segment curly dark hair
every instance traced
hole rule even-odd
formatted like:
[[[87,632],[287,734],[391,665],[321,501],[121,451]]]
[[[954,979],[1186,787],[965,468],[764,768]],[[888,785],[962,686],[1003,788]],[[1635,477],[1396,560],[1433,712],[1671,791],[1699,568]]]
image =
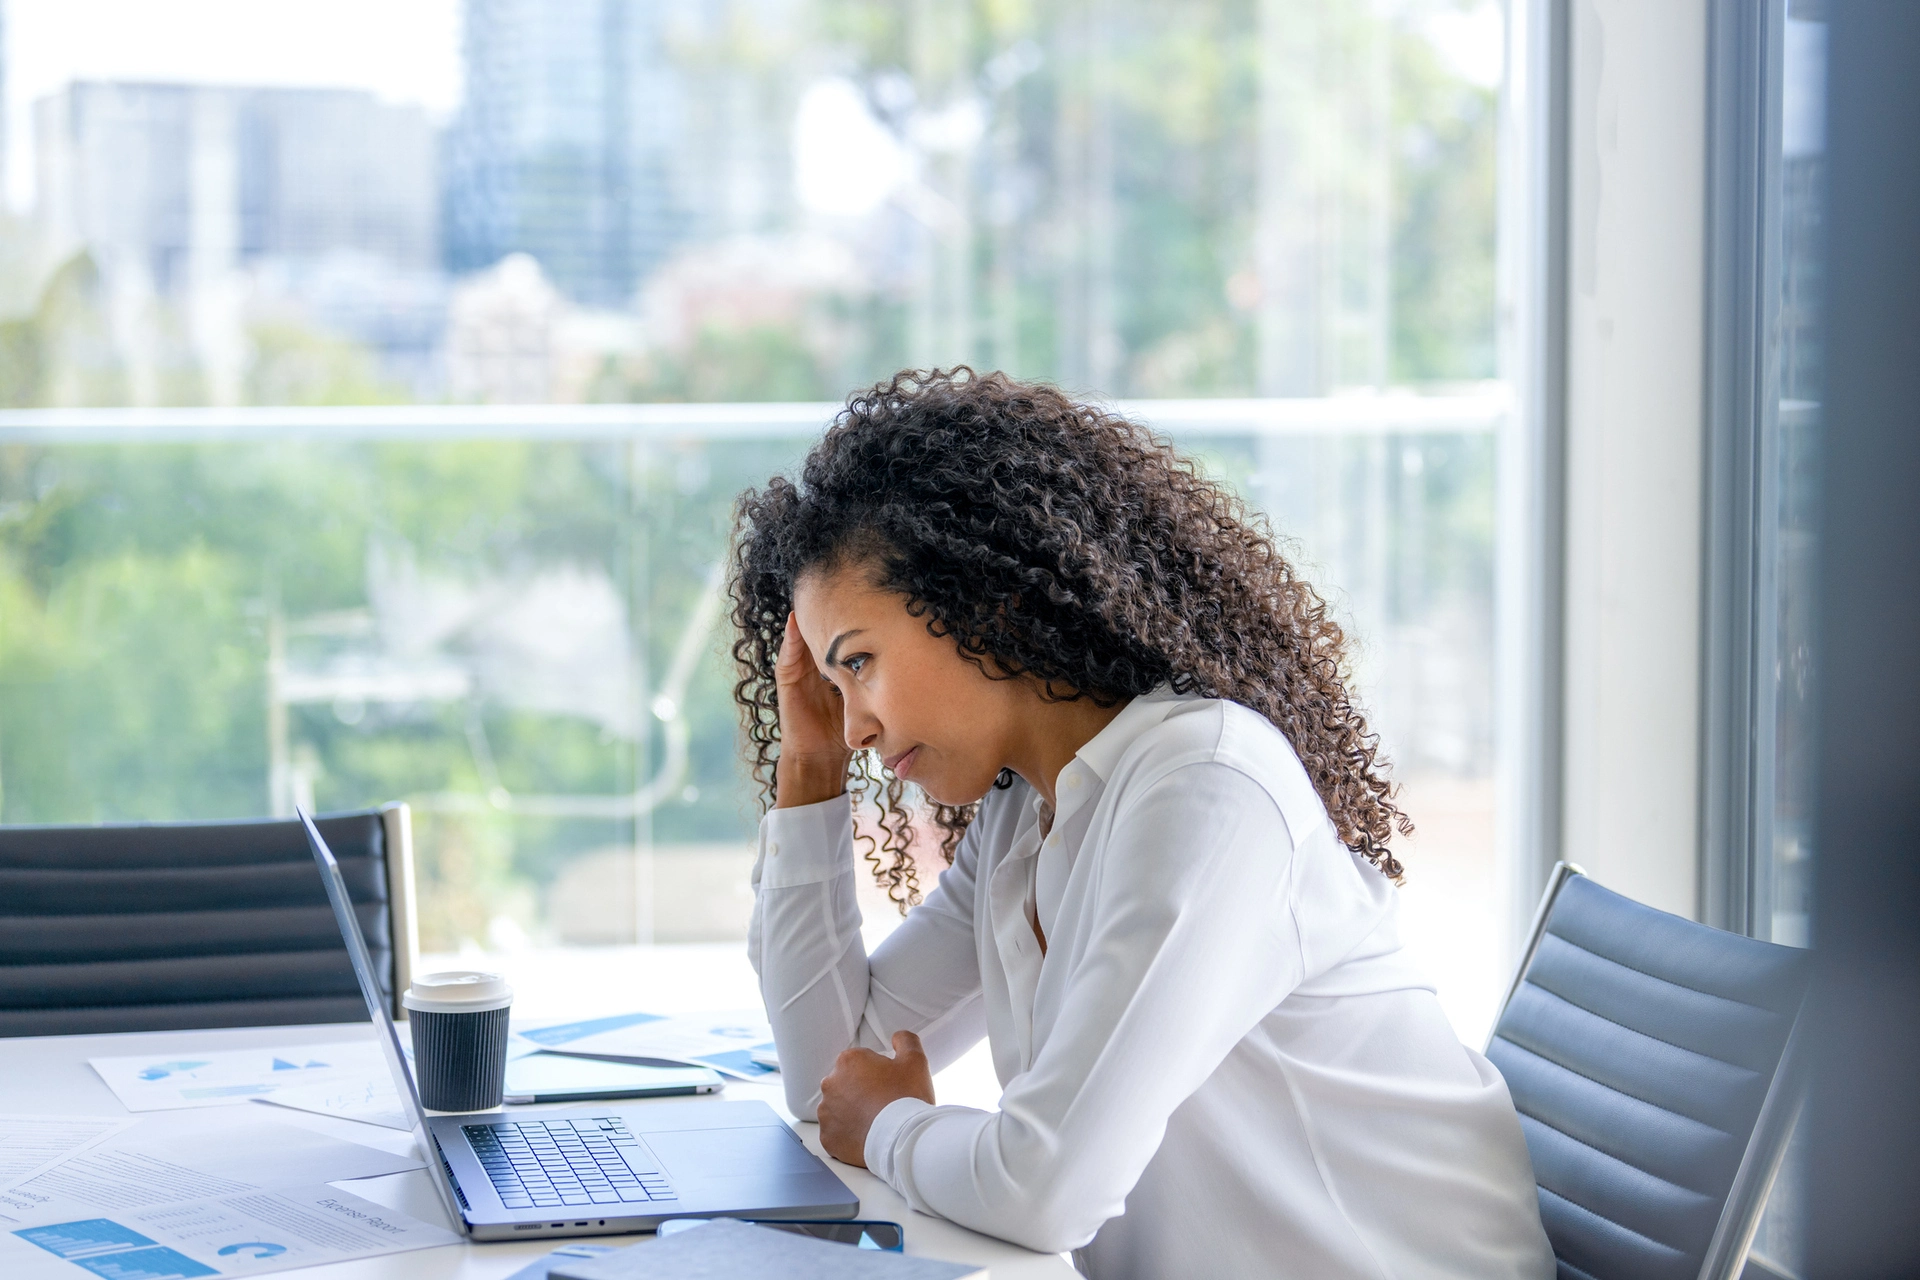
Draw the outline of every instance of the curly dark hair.
[[[780,476],[738,498],[731,578],[739,704],[764,805],[774,803],[779,734],[775,665],[797,578],[807,570],[870,562],[875,586],[904,595],[908,609],[994,679],[1032,677],[1050,700],[1088,698],[1104,706],[1168,683],[1174,691],[1236,701],[1266,716],[1293,745],[1344,843],[1396,882],[1404,870],[1387,847],[1395,831],[1411,835],[1378,743],[1345,685],[1346,640],[1323,600],[1278,551],[1264,521],[1160,437],[1121,416],[1071,400],[1057,388],[958,369],[903,372],[852,397],[804,462],[798,482]],[[880,798],[880,837],[862,836],[876,879],[902,909],[920,898],[911,852],[914,818],[905,785],[860,751],[848,769],[851,790]],[[931,807],[948,863],[978,805]]]

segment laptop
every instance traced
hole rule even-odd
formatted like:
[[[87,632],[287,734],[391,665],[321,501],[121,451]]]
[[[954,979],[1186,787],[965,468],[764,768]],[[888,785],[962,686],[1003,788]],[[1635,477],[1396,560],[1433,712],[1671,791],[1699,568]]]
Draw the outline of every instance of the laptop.
[[[500,1240],[652,1231],[663,1219],[706,1216],[782,1219],[855,1218],[859,1198],[762,1102],[659,1103],[629,1108],[595,1106],[509,1117],[501,1111],[429,1115],[424,1111],[336,861],[310,816],[299,813],[382,1050],[431,1178],[453,1219],[474,1240]]]

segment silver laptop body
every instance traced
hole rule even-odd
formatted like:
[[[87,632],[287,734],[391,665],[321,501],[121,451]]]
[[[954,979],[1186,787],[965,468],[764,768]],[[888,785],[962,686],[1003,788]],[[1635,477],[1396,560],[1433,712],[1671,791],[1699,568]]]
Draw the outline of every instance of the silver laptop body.
[[[510,1116],[502,1112],[427,1115],[421,1104],[337,863],[308,814],[299,813],[390,1071],[431,1177],[453,1219],[476,1241],[652,1231],[665,1218],[703,1216],[758,1218],[853,1218],[859,1211],[858,1197],[808,1149],[771,1108],[760,1102],[660,1103],[634,1108],[578,1108]]]

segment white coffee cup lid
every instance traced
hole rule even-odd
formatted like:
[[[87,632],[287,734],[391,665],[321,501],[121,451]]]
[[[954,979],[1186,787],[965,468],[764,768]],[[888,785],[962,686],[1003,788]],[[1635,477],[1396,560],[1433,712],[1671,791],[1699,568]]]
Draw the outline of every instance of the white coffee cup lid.
[[[500,975],[483,971],[455,970],[416,977],[402,999],[403,1006],[410,1010],[453,1013],[482,1012],[508,1007],[512,1000],[512,989]]]

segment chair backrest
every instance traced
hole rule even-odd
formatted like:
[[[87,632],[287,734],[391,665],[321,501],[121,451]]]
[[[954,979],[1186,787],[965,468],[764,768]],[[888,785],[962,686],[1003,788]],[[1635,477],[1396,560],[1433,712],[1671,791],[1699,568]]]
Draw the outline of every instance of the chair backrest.
[[[189,824],[0,827],[0,1036],[15,1036],[364,1021],[367,1012],[302,828],[297,819]],[[317,821],[340,863],[386,991],[405,991],[417,945],[414,921],[409,814],[404,804],[332,816]]]
[[[1798,1107],[1790,1072],[1782,1067],[1810,976],[1810,953],[1720,931],[1632,902],[1562,863],[1544,901],[1522,967],[1486,1050],[1512,1092],[1532,1158],[1544,1224],[1565,1280],[1687,1280],[1736,1273]]]

